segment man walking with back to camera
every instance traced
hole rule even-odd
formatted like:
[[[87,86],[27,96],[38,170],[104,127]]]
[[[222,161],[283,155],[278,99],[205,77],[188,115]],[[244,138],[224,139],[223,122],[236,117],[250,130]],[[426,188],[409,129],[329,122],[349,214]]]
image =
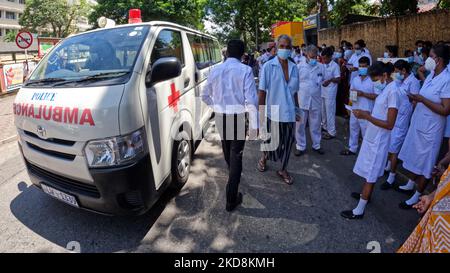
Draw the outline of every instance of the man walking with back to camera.
[[[244,42],[240,40],[230,40],[227,46],[227,60],[222,64],[212,70],[202,95],[202,99],[206,104],[214,109],[215,115],[216,127],[220,134],[224,156],[229,170],[229,177],[226,189],[226,211],[231,212],[242,203],[243,196],[239,191],[239,187],[242,170],[242,161],[247,132],[246,127],[246,112],[249,113],[250,122],[249,123],[253,133],[255,132],[258,124],[257,117],[257,107],[258,103],[256,87],[251,67],[241,63],[241,59],[244,54],[245,48]]]

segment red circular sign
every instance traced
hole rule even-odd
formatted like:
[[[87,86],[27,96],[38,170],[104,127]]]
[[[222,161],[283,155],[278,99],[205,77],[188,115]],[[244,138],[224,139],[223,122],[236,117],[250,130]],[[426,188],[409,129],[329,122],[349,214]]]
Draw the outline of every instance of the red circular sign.
[[[16,37],[16,44],[19,48],[23,49],[27,49],[28,48],[32,45],[33,41],[33,37],[31,33],[26,31],[22,31],[24,32],[19,32]]]

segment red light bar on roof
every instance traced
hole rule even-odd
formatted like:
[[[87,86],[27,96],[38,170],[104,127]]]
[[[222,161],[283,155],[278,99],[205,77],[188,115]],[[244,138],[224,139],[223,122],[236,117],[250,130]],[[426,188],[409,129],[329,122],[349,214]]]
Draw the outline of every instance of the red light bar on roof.
[[[129,11],[129,22],[130,24],[137,23],[142,23],[141,14],[141,10],[139,9],[132,9],[130,10]]]

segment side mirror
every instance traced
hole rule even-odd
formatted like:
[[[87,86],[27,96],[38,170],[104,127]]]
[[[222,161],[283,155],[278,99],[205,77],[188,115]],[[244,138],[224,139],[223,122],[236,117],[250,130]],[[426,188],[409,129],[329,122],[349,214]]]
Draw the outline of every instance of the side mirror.
[[[147,87],[151,86],[159,82],[160,82],[175,78],[181,75],[182,71],[182,66],[180,62],[177,58],[173,57],[164,57],[166,58],[161,58],[156,61],[149,70],[146,75],[146,83]]]

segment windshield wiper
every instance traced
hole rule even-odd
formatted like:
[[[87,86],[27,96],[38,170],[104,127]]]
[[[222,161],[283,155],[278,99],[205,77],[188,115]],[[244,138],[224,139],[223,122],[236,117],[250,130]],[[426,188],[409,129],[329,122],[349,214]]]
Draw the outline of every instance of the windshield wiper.
[[[58,78],[44,78],[46,79],[32,80],[28,81],[26,84],[26,86],[37,84],[41,84],[56,83],[68,81],[66,79]]]
[[[130,71],[117,71],[113,72],[109,72],[101,73],[83,78],[74,80],[67,80],[63,82],[52,85],[54,86],[59,86],[67,84],[78,83],[80,83],[92,81],[114,78],[126,75],[130,73]]]

